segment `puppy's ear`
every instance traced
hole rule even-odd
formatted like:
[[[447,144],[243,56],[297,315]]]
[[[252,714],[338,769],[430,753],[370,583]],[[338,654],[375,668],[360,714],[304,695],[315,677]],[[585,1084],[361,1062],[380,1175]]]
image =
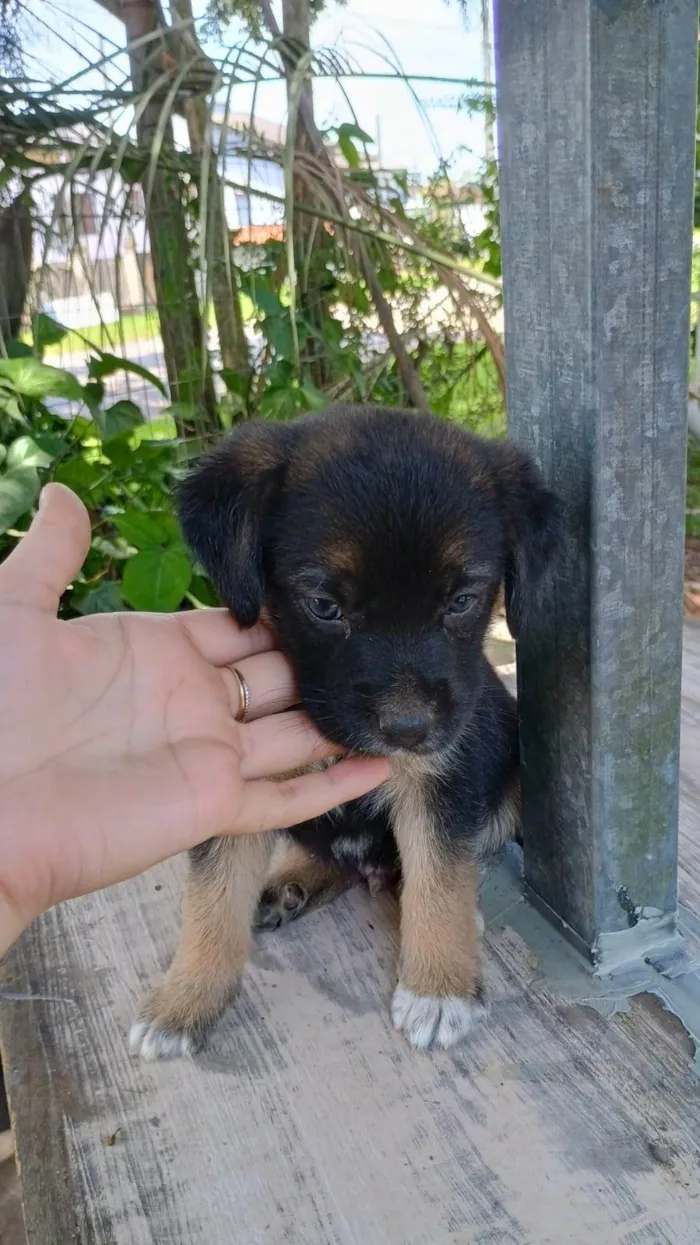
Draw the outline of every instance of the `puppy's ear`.
[[[537,599],[538,590],[560,547],[563,535],[563,515],[559,500],[545,485],[539,470],[527,453],[512,443],[493,444],[497,489],[505,522],[507,546],[504,589],[507,622],[512,635],[517,640],[530,605]]]
[[[263,524],[281,484],[293,434],[291,426],[260,421],[245,424],[231,434],[214,451],[203,457],[176,490],[176,505],[185,539],[215,584],[223,601],[241,626],[250,627],[257,621],[265,598],[263,555]]]

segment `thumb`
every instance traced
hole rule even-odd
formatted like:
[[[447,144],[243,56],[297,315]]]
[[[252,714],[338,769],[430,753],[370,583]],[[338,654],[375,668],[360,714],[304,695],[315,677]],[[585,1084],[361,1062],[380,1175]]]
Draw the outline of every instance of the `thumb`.
[[[27,533],[0,567],[0,604],[6,598],[53,614],[57,611],[60,597],[82,566],[90,545],[90,524],[88,512],[78,497],[65,486],[54,483],[46,486],[41,494],[38,512]]]

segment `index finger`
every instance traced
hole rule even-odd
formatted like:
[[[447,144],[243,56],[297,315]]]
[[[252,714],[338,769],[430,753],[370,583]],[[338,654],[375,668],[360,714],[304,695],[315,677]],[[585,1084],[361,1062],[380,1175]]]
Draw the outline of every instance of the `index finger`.
[[[345,759],[327,769],[277,781],[263,778],[245,782],[244,797],[236,827],[236,833],[252,833],[282,827],[289,827],[322,815],[335,806],[359,798],[387,780],[390,774],[390,763],[384,758],[355,757]]]

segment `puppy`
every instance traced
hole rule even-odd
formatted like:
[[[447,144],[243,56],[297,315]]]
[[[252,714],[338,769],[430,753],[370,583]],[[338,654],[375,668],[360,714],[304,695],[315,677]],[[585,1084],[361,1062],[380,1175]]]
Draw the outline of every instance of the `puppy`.
[[[179,945],[171,967],[132,1031],[132,1047],[148,1059],[195,1050],[239,989],[254,924],[277,925],[365,876],[374,888],[401,873],[401,943],[392,1021],[415,1048],[448,1047],[465,1037],[482,1009],[477,896],[478,861],[518,831],[519,821],[517,706],[482,653],[484,637],[502,585],[510,630],[516,637],[526,610],[554,554],[559,522],[558,506],[530,459],[511,443],[483,441],[437,418],[383,409],[338,406],[289,424],[244,423],[199,465],[179,489],[179,514],[186,538],[240,625],[250,627],[265,611],[292,663],[305,708],[323,733],[349,750],[392,757],[392,778],[376,792],[283,834],[210,840],[192,852]]]

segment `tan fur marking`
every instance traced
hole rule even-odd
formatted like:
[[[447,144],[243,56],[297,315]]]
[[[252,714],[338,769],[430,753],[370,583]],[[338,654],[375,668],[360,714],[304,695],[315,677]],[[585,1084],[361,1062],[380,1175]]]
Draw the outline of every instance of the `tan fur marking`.
[[[357,575],[362,568],[362,557],[361,550],[352,544],[352,532],[348,534],[342,541],[321,545],[318,551],[317,560],[320,566],[330,575]]]
[[[263,887],[276,836],[271,834],[221,839],[207,860],[192,869],[184,892],[179,943],[169,971],[148,1000],[141,1015],[152,1024],[169,1030],[195,1030],[206,1027],[218,1018],[239,988],[251,944],[251,928],[260,893]]]
[[[464,852],[460,855],[448,854],[438,840],[434,824],[424,796],[424,784],[414,776],[395,775],[391,783],[390,808],[392,823],[399,847],[403,874],[401,897],[401,941],[399,976],[402,985],[417,995],[474,997],[479,983],[479,940],[477,922],[477,897],[478,871],[476,862]]]

